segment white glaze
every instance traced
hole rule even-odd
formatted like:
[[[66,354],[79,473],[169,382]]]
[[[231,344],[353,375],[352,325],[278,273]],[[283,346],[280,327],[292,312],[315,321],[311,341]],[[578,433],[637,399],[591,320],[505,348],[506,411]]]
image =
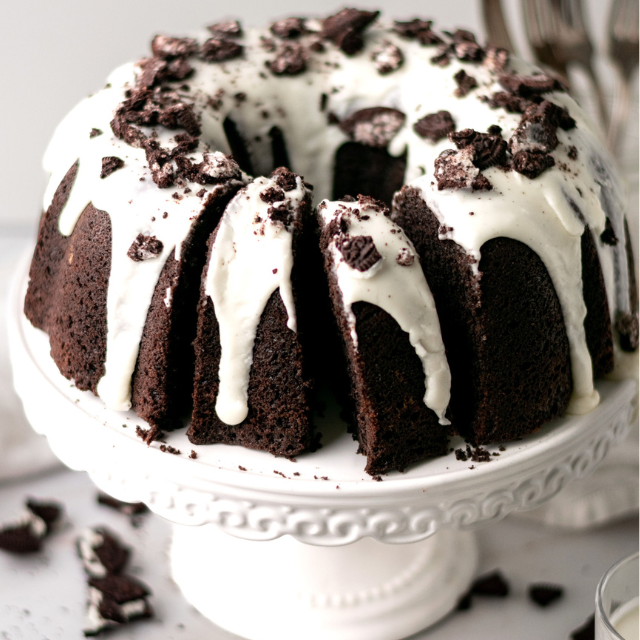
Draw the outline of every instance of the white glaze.
[[[339,220],[344,217],[348,220],[347,237],[370,236],[382,258],[366,271],[362,272],[350,266],[344,259],[336,244],[336,238],[329,244],[338,285],[350,328],[354,349],[358,348],[356,319],[351,306],[356,302],[362,301],[376,305],[388,313],[409,336],[410,341],[422,363],[425,375],[425,404],[436,413],[441,424],[450,424],[444,416],[450,397],[451,378],[441,334],[439,321],[433,298],[413,246],[401,228],[379,209],[354,202],[332,202],[325,200],[317,210],[325,225],[332,220]],[[412,264],[404,266],[398,263],[397,258],[401,251],[409,253],[413,258]],[[355,210],[369,219],[352,214]]]
[[[283,130],[292,167],[313,183],[320,198],[330,195],[335,152],[348,138],[337,126],[327,126],[328,111],[342,118],[362,108],[384,106],[401,110],[408,118],[391,143],[388,151],[396,156],[408,150],[406,181],[422,190],[425,200],[450,230],[447,235],[480,261],[482,244],[493,237],[503,236],[522,240],[540,255],[558,292],[569,337],[574,385],[570,411],[586,412],[598,404],[583,327],[585,308],[582,298],[580,239],[584,226],[566,201],[566,194],[575,201],[596,237],[604,230],[605,215],[600,201],[603,191],[594,174],[592,158],[598,156],[609,166],[596,130],[582,110],[567,94],[555,92],[544,96],[567,108],[578,123],[573,131],[558,130],[559,146],[553,153],[557,164],[532,181],[517,173],[485,170],[495,189],[485,193],[438,191],[433,179],[433,163],[442,150],[453,147],[446,138],[435,144],[416,135],[411,125],[422,116],[444,109],[450,111],[458,129],[470,127],[483,132],[492,124],[500,125],[507,140],[520,121],[520,115],[489,107],[477,99],[502,89],[488,67],[454,60],[444,69],[429,62],[438,49],[404,39],[378,23],[365,32],[365,50],[348,59],[329,42],[324,53],[311,53],[307,71],[299,76],[273,76],[264,65],[276,56],[260,46],[260,36],[272,37],[268,30],[249,30],[238,41],[246,48],[243,58],[212,64],[189,58],[196,71],[182,97],[200,114],[204,141],[216,149],[229,152],[222,124],[229,114],[246,137],[255,172],[264,174],[272,165],[269,131],[274,124]],[[170,197],[176,188],[158,189],[150,178],[143,152],[116,139],[108,126],[114,111],[134,79],[135,65],[126,65],[112,74],[109,87],[81,103],[61,124],[45,156],[45,168],[52,173],[45,199],[45,209],[66,171],[78,157],[81,163],[72,192],[60,220],[60,231],[68,235],[88,201],[109,213],[113,229],[112,264],[107,307],[108,323],[106,372],[97,390],[110,408],[125,409],[130,406],[130,381],[150,300],[164,261],[178,250],[190,227],[190,218],[201,211],[201,200],[192,194],[178,202]],[[620,242],[616,249],[597,243],[609,296],[611,313],[628,308],[628,277],[623,253],[622,194],[614,177],[606,191],[619,210],[611,220]],[[159,258],[132,264],[125,252],[138,233],[157,236],[165,245]],[[401,48],[405,64],[389,75],[380,76],[370,58],[373,51],[385,40]],[[477,79],[478,87],[463,98],[456,97],[454,75],[460,68]],[[104,180],[99,180],[101,158],[110,154],[123,158],[126,165]],[[158,127],[160,143],[170,146],[173,133]],[[529,75],[535,68],[515,60],[512,69]],[[566,154],[568,145],[576,145],[579,160],[571,163]],[[209,97],[219,94],[221,103],[217,111],[206,104]],[[102,129],[103,135],[89,139],[91,127]],[[572,176],[560,170],[560,161],[569,164]],[[307,35],[298,41],[307,45],[318,36]],[[320,111],[321,95],[327,95],[325,111]],[[244,102],[233,98],[240,92],[247,93]],[[202,41],[211,35],[203,31],[195,36]],[[200,160],[203,145],[191,155]],[[308,28],[318,28],[317,21],[308,21]],[[156,214],[168,211],[167,221]]]
[[[278,290],[288,314],[287,328],[296,332],[296,316],[291,281],[291,272],[293,265],[292,242],[292,227],[270,218],[269,209],[274,206],[285,206],[294,214],[299,215],[298,208],[308,193],[300,177],[296,177],[296,189],[284,193],[284,200],[268,204],[259,197],[268,187],[280,190],[274,179],[258,178],[238,193],[228,205],[216,233],[205,279],[205,293],[211,298],[220,329],[221,357],[219,368],[220,385],[216,403],[216,412],[222,421],[231,425],[240,424],[248,414],[248,387],[256,333],[263,310],[274,291]]]

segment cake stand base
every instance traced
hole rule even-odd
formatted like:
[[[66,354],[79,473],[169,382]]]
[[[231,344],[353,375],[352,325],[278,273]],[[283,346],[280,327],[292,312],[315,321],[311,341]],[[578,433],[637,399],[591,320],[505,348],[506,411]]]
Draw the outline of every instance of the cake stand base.
[[[368,537],[341,547],[323,547],[304,544],[289,536],[266,542],[249,541],[229,536],[214,525],[191,527],[175,525],[171,557],[173,577],[188,601],[218,626],[251,640],[328,640],[394,640],[407,637],[434,623],[449,613],[467,590],[477,567],[477,547],[472,533],[452,530],[441,532],[421,542],[399,545],[382,544]]]

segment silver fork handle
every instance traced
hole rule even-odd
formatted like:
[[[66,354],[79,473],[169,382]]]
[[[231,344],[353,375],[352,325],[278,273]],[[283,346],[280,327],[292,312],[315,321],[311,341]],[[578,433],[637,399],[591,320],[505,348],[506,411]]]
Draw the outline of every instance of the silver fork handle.
[[[612,108],[607,138],[607,146],[614,154],[619,152],[621,147],[623,126],[628,122],[630,111],[631,94],[630,91],[630,78],[626,76],[619,70],[616,89],[616,93]]]
[[[593,66],[591,63],[585,63],[584,67],[588,75],[593,88],[593,91],[596,97],[597,107],[603,132],[607,131],[609,123],[609,116],[603,90],[597,75]]]

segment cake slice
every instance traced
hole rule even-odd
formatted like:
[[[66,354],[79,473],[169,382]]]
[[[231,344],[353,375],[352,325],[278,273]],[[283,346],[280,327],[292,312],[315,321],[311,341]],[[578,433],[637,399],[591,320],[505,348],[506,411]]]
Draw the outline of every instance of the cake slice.
[[[313,439],[310,409],[311,375],[307,346],[313,339],[313,290],[303,279],[313,255],[314,221],[310,214],[311,190],[300,177],[281,167],[268,178],[257,178],[237,194],[227,207],[221,221],[209,240],[209,254],[201,285],[197,336],[194,344],[196,356],[192,420],[187,435],[193,444],[236,444],[290,458],[309,448]]]
[[[441,221],[427,205],[420,190],[406,186],[396,195],[392,217],[404,230],[416,247],[425,274],[431,286],[443,327],[443,336],[452,373],[451,408],[452,420],[460,434],[478,444],[512,440],[529,434],[551,419],[564,415],[570,403],[573,385],[569,343],[560,301],[544,263],[530,247],[519,241],[504,237],[492,238],[483,244],[479,263],[454,241],[445,237]],[[610,321],[600,266],[590,230],[586,226],[582,239],[582,268],[587,315],[585,320],[586,340],[593,363],[595,376],[601,376],[610,371],[613,365]]]
[[[232,196],[246,181],[234,159],[219,153],[208,153],[196,167],[204,176],[194,175],[189,195],[167,193],[166,211],[157,213],[151,226],[138,220],[134,210],[100,210],[91,203],[80,205],[83,190],[73,203],[68,203],[78,185],[79,164],[75,162],[66,174],[41,220],[37,244],[31,264],[29,285],[25,300],[25,313],[33,325],[49,334],[52,356],[62,374],[83,390],[91,390],[102,398],[109,408],[120,410],[131,408],[153,428],[148,432],[152,439],[162,429],[172,429],[182,425],[182,416],[190,410],[196,313],[200,278],[205,261],[207,240]],[[143,183],[149,193],[157,189],[148,180]]]
[[[450,387],[450,375],[433,298],[413,246],[401,229],[390,220],[388,207],[370,197],[360,196],[333,202],[323,201],[318,208],[322,250],[329,282],[334,313],[342,335],[350,377],[354,429],[360,452],[367,456],[366,471],[372,475],[403,469],[415,461],[446,453],[449,421],[446,416]]]

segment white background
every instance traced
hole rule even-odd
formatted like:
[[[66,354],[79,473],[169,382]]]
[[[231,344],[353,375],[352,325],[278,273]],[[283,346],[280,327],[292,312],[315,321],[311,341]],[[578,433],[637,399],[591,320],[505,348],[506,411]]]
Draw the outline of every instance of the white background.
[[[344,6],[341,0],[321,3],[304,0],[236,0],[230,3],[201,0],[0,0],[0,233],[17,228],[35,230],[45,180],[41,167],[42,155],[57,123],[83,97],[101,87],[110,71],[124,62],[148,55],[150,39],[158,32],[179,35],[226,17],[239,17],[246,26],[263,25],[283,16],[316,14],[325,15]],[[379,8],[387,18],[408,19],[418,15],[437,18],[436,25],[443,28],[464,27],[474,30],[483,39],[481,8],[479,0],[401,0],[377,2],[361,3],[365,8]],[[603,49],[609,0],[587,0],[589,20],[593,35]],[[520,0],[502,0],[521,55],[530,56],[523,35]],[[610,86],[612,72],[602,58],[599,62],[604,81]],[[637,123],[632,131],[637,167]]]

